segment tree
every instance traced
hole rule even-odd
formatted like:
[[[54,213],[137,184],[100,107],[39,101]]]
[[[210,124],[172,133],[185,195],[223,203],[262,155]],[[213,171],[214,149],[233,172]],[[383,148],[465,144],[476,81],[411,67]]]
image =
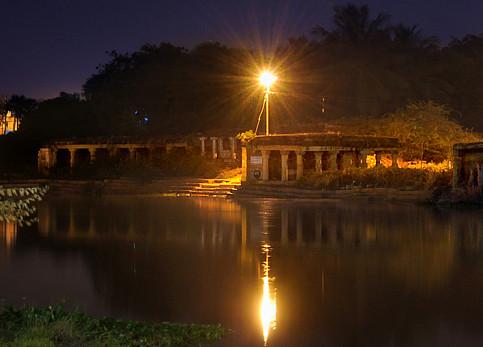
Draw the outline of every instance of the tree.
[[[369,7],[366,5],[359,6],[352,4],[335,6],[333,18],[334,30],[330,31],[320,26],[315,27],[312,32],[317,37],[322,40],[332,42],[339,42],[347,43],[358,46],[362,44],[366,44],[379,43],[383,41],[389,40],[389,35],[390,31],[388,26],[389,16],[383,13],[377,14],[375,18],[371,19]]]
[[[8,100],[5,107],[7,111],[11,111],[16,118],[21,120],[26,114],[34,110],[37,106],[37,100],[21,95],[12,95]]]
[[[376,119],[372,120],[369,129],[372,134],[380,136],[389,136],[398,138],[402,146],[402,155],[405,160],[422,160],[439,162],[451,158],[452,147],[455,143],[476,141],[481,139],[478,135],[465,129],[458,123],[451,119],[451,111],[448,107],[429,101],[409,104],[408,106],[395,112],[390,114],[382,119]]]

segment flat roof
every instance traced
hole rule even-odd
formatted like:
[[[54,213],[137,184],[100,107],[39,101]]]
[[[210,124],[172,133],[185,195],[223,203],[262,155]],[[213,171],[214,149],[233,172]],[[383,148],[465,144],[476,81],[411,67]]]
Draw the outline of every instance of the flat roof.
[[[285,134],[276,134],[265,136],[257,136],[252,141],[253,145],[260,146],[282,145],[289,146],[313,146],[336,147],[374,148],[400,148],[401,146],[398,139],[393,137],[360,136],[352,135],[333,134],[325,133],[289,133]]]
[[[454,149],[461,150],[467,150],[482,149],[483,151],[483,142],[473,142],[471,143],[458,143],[453,146]]]

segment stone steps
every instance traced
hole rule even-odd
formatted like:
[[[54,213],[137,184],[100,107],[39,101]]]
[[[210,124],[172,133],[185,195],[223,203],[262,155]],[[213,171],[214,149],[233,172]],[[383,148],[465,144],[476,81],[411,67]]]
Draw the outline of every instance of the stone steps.
[[[237,181],[226,179],[177,179],[163,179],[147,181],[140,181],[123,178],[118,180],[81,181],[69,180],[54,180],[49,182],[52,194],[60,195],[65,194],[80,194],[84,193],[105,194],[120,195],[124,194],[139,195],[145,195],[160,194],[168,196],[201,196],[224,197],[231,196],[235,190],[239,187],[240,183]]]
[[[234,192],[239,188],[240,184],[239,180],[221,179],[209,179],[205,180],[200,180],[193,182],[186,182],[186,184],[170,189],[170,193],[174,194],[177,196],[206,197],[221,197],[225,198],[233,195]]]

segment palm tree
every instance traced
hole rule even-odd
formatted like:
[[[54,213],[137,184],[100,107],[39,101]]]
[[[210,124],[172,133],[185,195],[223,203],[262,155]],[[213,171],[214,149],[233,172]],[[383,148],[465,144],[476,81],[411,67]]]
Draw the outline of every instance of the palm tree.
[[[399,24],[390,28],[392,35],[393,42],[404,49],[418,48],[425,49],[430,49],[437,48],[438,44],[438,39],[434,36],[424,36],[421,30],[418,25],[408,26],[403,24]]]
[[[388,26],[389,16],[383,13],[379,13],[375,18],[371,19],[369,8],[367,5],[358,6],[353,4],[346,4],[348,5],[336,6],[334,8],[333,23],[335,27],[331,32],[319,25],[313,29],[312,33],[317,37],[323,41],[332,41],[344,42],[358,45],[360,44],[376,42],[389,39],[389,28]]]

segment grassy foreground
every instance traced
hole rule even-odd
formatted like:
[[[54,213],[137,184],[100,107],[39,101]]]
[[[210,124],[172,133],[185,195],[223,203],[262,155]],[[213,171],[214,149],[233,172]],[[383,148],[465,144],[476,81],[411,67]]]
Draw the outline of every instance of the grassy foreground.
[[[29,307],[18,309],[11,307],[4,308],[0,313],[0,346],[9,347],[55,347],[59,346],[80,347],[134,346],[138,347],[165,346],[198,346],[220,340],[227,332],[219,325],[190,325],[166,323],[151,324],[132,321],[126,321],[109,318],[96,318],[88,316],[77,311],[69,312],[59,305],[54,307],[42,308]]]

